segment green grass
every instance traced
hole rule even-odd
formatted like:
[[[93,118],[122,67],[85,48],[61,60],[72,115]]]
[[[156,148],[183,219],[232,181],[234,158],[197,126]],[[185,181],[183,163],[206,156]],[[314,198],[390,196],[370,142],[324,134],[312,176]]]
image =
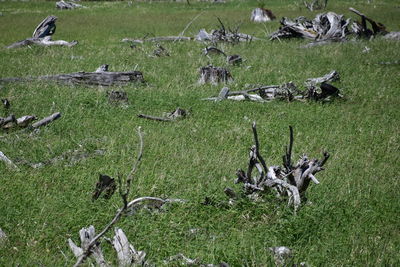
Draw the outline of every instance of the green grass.
[[[91,201],[91,194],[100,172],[114,177],[128,173],[136,156],[138,141],[135,128],[142,125],[145,145],[143,161],[132,184],[131,197],[150,196],[187,199],[188,203],[169,205],[164,212],[154,213],[143,211],[135,216],[123,218],[117,225],[123,229],[137,249],[146,251],[151,262],[163,266],[163,260],[178,253],[210,263],[226,262],[233,266],[267,266],[273,262],[268,246],[287,246],[294,249],[295,262],[305,261],[312,266],[396,266],[400,264],[399,177],[397,168],[399,160],[399,65],[378,65],[382,61],[399,60],[400,43],[379,39],[330,45],[306,50],[297,48],[308,41],[293,40],[220,46],[229,54],[239,54],[246,60],[242,67],[229,67],[235,80],[230,86],[232,90],[241,89],[247,84],[277,84],[292,81],[301,86],[307,78],[320,76],[334,69],[340,73],[341,81],[335,83],[346,97],[331,103],[296,103],[204,102],[199,99],[217,94],[222,86],[197,85],[199,68],[209,63],[220,66],[227,66],[223,59],[208,59],[200,54],[204,44],[194,42],[162,44],[171,52],[171,57],[151,58],[145,54],[153,51],[155,45],[145,43],[135,50],[119,40],[126,37],[140,38],[147,34],[158,36],[179,34],[193,17],[204,12],[184,34],[192,37],[201,27],[209,30],[218,26],[217,16],[228,26],[240,25],[240,31],[262,37],[278,28],[277,21],[265,25],[249,23],[249,14],[258,1],[231,1],[224,5],[193,3],[134,2],[131,7],[125,2],[83,2],[89,9],[66,11],[55,10],[53,2],[6,2],[0,3],[0,77],[22,77],[95,70],[100,64],[108,63],[112,71],[128,71],[135,67],[142,72],[149,85],[123,87],[128,94],[130,105],[126,108],[108,105],[105,91],[122,89],[75,86],[38,82],[4,84],[0,91],[0,97],[10,99],[11,111],[0,109],[0,117],[11,112],[18,116],[34,114],[41,118],[59,110],[63,117],[34,135],[1,133],[0,150],[14,160],[21,158],[36,162],[52,158],[83,143],[87,150],[106,149],[106,155],[88,159],[69,167],[65,161],[38,169],[21,166],[20,171],[10,170],[0,162],[0,227],[8,234],[9,242],[0,248],[0,266],[53,266],[72,265],[75,260],[67,245],[68,237],[78,242],[78,230],[91,224],[99,231],[110,221],[122,201],[116,193],[111,200]],[[257,121],[262,152],[269,165],[279,165],[288,139],[288,124],[295,128],[295,157],[304,153],[317,158],[324,149],[332,154],[325,171],[318,174],[321,185],[312,185],[308,191],[309,202],[294,216],[284,203],[272,198],[265,203],[242,202],[231,208],[205,206],[200,204],[207,195],[218,201],[226,201],[223,190],[227,185],[239,189],[239,185],[233,185],[236,169],[246,167],[248,149],[252,144],[251,123]],[[399,31],[399,1],[331,1],[328,9],[355,18],[346,8],[352,6],[387,26],[390,30]],[[79,40],[76,47],[31,47],[9,50],[2,47],[30,36],[38,23],[50,13],[58,17],[56,32],[53,39]],[[309,12],[297,1],[276,1],[267,5],[279,17],[313,16],[318,12]],[[190,110],[190,117],[175,123],[162,123],[136,118],[137,113],[158,115],[179,107]],[[113,252],[106,248],[106,260],[115,259]],[[371,49],[369,53],[361,53],[365,45]],[[196,235],[190,234],[192,228],[200,229]]]

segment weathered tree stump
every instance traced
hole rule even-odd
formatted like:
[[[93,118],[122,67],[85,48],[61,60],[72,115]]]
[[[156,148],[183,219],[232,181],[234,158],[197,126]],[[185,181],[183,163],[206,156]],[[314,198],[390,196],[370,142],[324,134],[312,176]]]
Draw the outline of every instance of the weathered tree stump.
[[[200,71],[200,75],[199,84],[212,83],[210,84],[227,83],[233,81],[233,78],[228,70],[224,68],[220,67],[215,67],[211,65],[208,65],[208,66],[200,68],[199,73]]]
[[[271,10],[263,8],[257,8],[252,11],[252,12],[250,20],[254,22],[265,22],[274,20],[276,17],[272,12]]]

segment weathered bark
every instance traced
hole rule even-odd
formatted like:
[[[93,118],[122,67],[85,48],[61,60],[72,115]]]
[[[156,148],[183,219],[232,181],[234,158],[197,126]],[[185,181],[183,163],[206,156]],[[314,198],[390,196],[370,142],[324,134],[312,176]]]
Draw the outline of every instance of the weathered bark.
[[[6,78],[0,79],[0,82],[23,82],[37,80],[51,80],[71,84],[98,85],[103,86],[122,85],[126,85],[134,82],[143,83],[145,82],[142,73],[139,71],[133,71],[129,72],[79,72],[67,74],[49,75],[36,77],[16,78]]]
[[[30,38],[20,41],[19,41],[8,46],[6,48],[10,49],[13,48],[18,48],[31,45],[48,46],[64,46],[71,47],[76,45],[79,43],[76,41],[68,42],[63,40],[59,40],[53,41],[50,36],[45,36],[47,37],[39,38]]]
[[[297,37],[316,40],[320,41],[327,40],[334,40],[339,41],[345,39],[346,35],[348,31],[347,27],[350,22],[350,19],[344,20],[343,15],[339,15],[333,12],[327,12],[329,13],[318,14],[314,20],[310,21],[303,17],[299,17],[294,20],[293,21],[287,18],[282,18],[281,22],[281,26],[278,31],[275,32],[270,35],[270,39],[273,40],[283,38],[288,38]]]
[[[53,35],[55,33],[56,27],[55,23],[57,19],[57,17],[52,15],[47,17],[36,27],[36,28],[33,33],[32,37],[35,38],[43,38],[47,36]]]
[[[276,17],[272,12],[271,10],[263,8],[257,8],[252,11],[252,12],[250,20],[254,22],[265,22],[274,20]]]
[[[211,65],[208,65],[208,66],[200,68],[199,73],[200,71],[200,75],[199,84],[212,83],[210,84],[227,83],[233,81],[233,78],[228,70],[224,68],[220,67],[215,67]]]
[[[5,162],[5,164],[9,167],[13,169],[18,169],[18,167],[4,154],[1,150],[0,153],[0,160],[4,162]]]
[[[118,263],[119,261],[119,266],[145,266],[146,261],[145,260],[146,253],[143,251],[137,251],[132,244],[130,244],[124,232],[119,228],[115,228],[115,235],[112,240],[112,244],[117,253]]]

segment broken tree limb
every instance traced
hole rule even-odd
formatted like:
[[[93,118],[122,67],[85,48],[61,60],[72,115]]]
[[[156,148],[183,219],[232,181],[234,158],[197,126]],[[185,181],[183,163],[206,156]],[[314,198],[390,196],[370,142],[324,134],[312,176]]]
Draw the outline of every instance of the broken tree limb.
[[[140,266],[144,266],[146,253],[143,251],[137,251],[134,247],[134,246],[130,244],[124,232],[119,228],[115,228],[115,236],[113,237],[112,244],[117,253],[118,263],[119,261],[119,266],[134,266],[138,265]]]
[[[40,120],[41,121],[36,122],[31,125],[31,128],[35,129],[46,125],[61,117],[61,113],[59,112],[57,112],[53,114]]]
[[[6,48],[10,49],[14,48],[18,48],[31,45],[48,46],[64,46],[71,47],[76,45],[79,43],[76,41],[68,42],[63,40],[59,40],[53,41],[50,35],[45,37],[41,38],[30,38],[20,41],[19,41],[8,46]]]
[[[364,36],[368,38],[373,35],[382,34],[387,34],[386,28],[382,23],[376,22],[359,11],[351,7],[350,6],[349,10],[354,13],[360,16],[361,18],[361,24],[355,25],[353,27],[353,31],[360,36]],[[366,22],[368,21],[371,25],[372,27],[372,31],[368,28]]]
[[[170,42],[185,41],[189,41],[194,39],[190,37],[180,36],[163,36],[161,37],[154,37],[141,39],[129,38],[125,38],[120,41],[125,42],[142,43],[147,42]]]
[[[168,113],[164,113],[164,116],[162,117],[155,116],[143,114],[138,114],[138,117],[147,119],[152,120],[167,122],[175,121],[175,120],[186,117],[187,113],[187,111],[178,107],[178,108],[173,111]]]
[[[310,78],[305,81],[305,85],[308,87],[309,86],[314,86],[318,84],[334,81],[336,81],[340,80],[340,76],[338,72],[336,70],[332,70],[331,72],[321,77],[314,78]]]
[[[56,27],[55,23],[58,17],[51,15],[47,17],[35,28],[35,29],[32,35],[33,38],[41,38],[52,35],[55,33]]]

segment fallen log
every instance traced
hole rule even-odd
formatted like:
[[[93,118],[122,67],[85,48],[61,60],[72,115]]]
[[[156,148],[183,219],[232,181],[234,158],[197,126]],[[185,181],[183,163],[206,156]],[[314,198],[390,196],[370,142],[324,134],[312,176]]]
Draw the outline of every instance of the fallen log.
[[[0,82],[25,82],[37,80],[52,81],[63,82],[63,83],[83,85],[96,85],[103,86],[122,85],[126,85],[130,83],[144,83],[143,74],[139,71],[131,71],[129,72],[79,72],[67,74],[49,75],[36,77],[14,78],[6,78],[0,79]]]
[[[260,152],[260,146],[255,122],[253,122],[252,128],[254,139],[254,145],[251,147],[247,171],[240,169],[236,172],[237,178],[235,183],[243,183],[243,193],[252,199],[257,199],[262,194],[270,193],[271,189],[275,190],[279,197],[286,197],[289,205],[294,207],[295,213],[300,207],[301,203],[307,200],[305,195],[311,181],[319,185],[319,181],[315,178],[315,174],[323,170],[323,167],[329,158],[329,153],[324,152],[322,160],[314,159],[310,159],[304,154],[296,164],[292,163],[292,153],[294,140],[293,135],[293,129],[289,125],[290,135],[289,144],[286,148],[285,154],[283,157],[283,166],[268,166]],[[233,193],[229,189],[229,194],[225,192],[231,199],[232,194],[236,196],[239,194]],[[252,175],[255,169],[256,175]]]

